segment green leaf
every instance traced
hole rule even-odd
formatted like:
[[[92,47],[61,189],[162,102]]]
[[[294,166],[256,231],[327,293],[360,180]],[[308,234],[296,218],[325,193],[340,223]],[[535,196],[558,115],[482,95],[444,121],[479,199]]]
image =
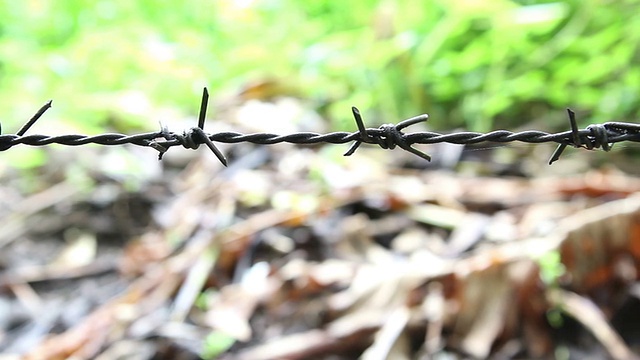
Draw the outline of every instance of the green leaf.
[[[204,348],[201,355],[203,359],[214,359],[221,354],[225,352],[232,347],[236,340],[232,337],[221,332],[215,331],[209,334],[205,340]]]

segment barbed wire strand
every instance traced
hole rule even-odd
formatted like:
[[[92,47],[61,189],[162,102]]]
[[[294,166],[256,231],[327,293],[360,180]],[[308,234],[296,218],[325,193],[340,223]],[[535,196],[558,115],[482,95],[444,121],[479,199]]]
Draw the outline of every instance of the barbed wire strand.
[[[567,146],[591,150],[598,149],[609,151],[615,143],[625,141],[640,142],[640,123],[610,122],[590,125],[585,129],[578,129],[574,111],[567,109],[571,130],[558,133],[550,133],[534,130],[515,132],[504,130],[497,130],[486,133],[470,132],[461,132],[446,134],[431,132],[404,133],[403,129],[415,124],[427,121],[429,117],[425,114],[404,120],[397,124],[384,124],[377,128],[367,128],[358,109],[352,106],[352,111],[358,130],[354,132],[335,132],[323,134],[311,132],[301,132],[285,135],[266,133],[245,134],[234,132],[205,133],[204,129],[209,93],[204,87],[197,126],[180,133],[173,132],[161,125],[161,131],[129,135],[110,133],[91,136],[74,134],[57,136],[37,135],[25,135],[26,131],[33,126],[52,105],[52,101],[48,101],[16,134],[2,134],[0,125],[0,151],[5,151],[17,145],[44,146],[51,144],[78,146],[92,143],[110,146],[128,144],[153,148],[159,152],[159,161],[171,147],[180,146],[190,149],[196,149],[203,144],[209,148],[223,165],[227,167],[227,160],[223,153],[215,146],[214,142],[231,143],[248,142],[261,145],[268,145],[285,142],[295,144],[308,144],[327,143],[334,144],[353,143],[344,155],[351,156],[362,143],[376,144],[382,148],[391,150],[398,147],[430,162],[430,156],[411,146],[415,144],[453,143],[466,145],[487,142],[505,143],[510,142],[540,143],[553,142],[559,144],[549,160],[549,165],[559,159]]]

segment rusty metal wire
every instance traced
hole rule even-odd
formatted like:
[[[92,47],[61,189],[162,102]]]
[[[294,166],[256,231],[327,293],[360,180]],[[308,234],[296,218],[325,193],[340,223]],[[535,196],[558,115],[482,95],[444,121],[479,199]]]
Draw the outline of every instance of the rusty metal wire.
[[[160,131],[130,135],[111,133],[90,136],[73,134],[58,136],[36,135],[23,135],[53,104],[49,101],[15,134],[2,135],[0,126],[0,151],[5,151],[19,144],[38,146],[57,144],[76,146],[88,144],[113,145],[131,144],[153,148],[159,152],[159,160],[171,147],[180,146],[190,149],[196,149],[203,143],[213,152],[223,165],[227,166],[227,159],[213,142],[232,143],[247,142],[263,145],[268,145],[284,142],[296,144],[308,144],[327,143],[336,144],[354,142],[344,155],[348,156],[354,153],[362,143],[376,144],[385,149],[393,149],[397,147],[430,161],[430,156],[412,147],[413,144],[429,144],[445,142],[456,144],[476,144],[484,142],[493,142],[504,143],[517,141],[528,143],[538,143],[553,142],[559,144],[549,161],[549,165],[558,159],[567,146],[591,150],[598,149],[609,151],[615,143],[625,141],[640,142],[640,123],[610,122],[590,125],[585,129],[578,129],[574,112],[567,108],[571,130],[558,133],[549,133],[533,130],[514,133],[506,130],[498,130],[487,133],[465,132],[442,134],[431,132],[404,133],[403,129],[414,124],[428,120],[428,115],[424,114],[404,120],[397,124],[386,124],[376,128],[366,128],[358,109],[353,106],[352,111],[358,128],[356,132],[335,132],[324,134],[309,132],[302,132],[285,135],[266,133],[245,134],[233,132],[205,133],[204,128],[208,98],[208,91],[204,88],[197,126],[180,133],[173,132],[163,127]]]

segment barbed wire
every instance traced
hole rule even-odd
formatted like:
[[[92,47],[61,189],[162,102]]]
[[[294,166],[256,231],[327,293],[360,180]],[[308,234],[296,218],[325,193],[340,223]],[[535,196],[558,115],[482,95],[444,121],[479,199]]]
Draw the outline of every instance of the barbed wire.
[[[585,129],[578,129],[575,114],[572,110],[567,109],[571,130],[558,133],[549,133],[533,130],[518,132],[499,130],[486,133],[470,132],[461,132],[446,134],[431,132],[404,133],[403,129],[417,123],[427,121],[429,117],[425,114],[404,120],[397,124],[384,124],[377,128],[367,128],[358,109],[352,106],[352,111],[358,130],[354,132],[335,132],[323,134],[311,132],[301,132],[285,135],[266,133],[245,134],[234,132],[205,133],[204,126],[209,95],[206,87],[203,92],[197,126],[180,133],[172,132],[162,125],[160,131],[129,135],[110,133],[91,136],[74,134],[57,136],[37,135],[24,135],[53,104],[50,100],[14,134],[2,134],[0,125],[0,151],[5,151],[17,145],[44,146],[51,144],[78,146],[92,143],[111,146],[129,144],[153,148],[159,152],[159,161],[171,147],[180,146],[190,149],[195,149],[204,144],[213,152],[223,165],[227,166],[227,160],[223,153],[215,146],[214,142],[231,143],[246,142],[263,145],[267,145],[285,142],[295,144],[308,144],[327,143],[336,144],[353,143],[344,156],[351,156],[362,143],[375,144],[384,149],[394,149],[398,147],[430,162],[431,157],[423,152],[411,146],[415,144],[449,143],[466,145],[487,142],[505,143],[510,142],[540,143],[553,142],[559,144],[549,160],[549,165],[558,160],[567,146],[591,150],[598,149],[609,151],[615,143],[625,141],[640,142],[640,124],[621,122],[610,122],[590,125]]]

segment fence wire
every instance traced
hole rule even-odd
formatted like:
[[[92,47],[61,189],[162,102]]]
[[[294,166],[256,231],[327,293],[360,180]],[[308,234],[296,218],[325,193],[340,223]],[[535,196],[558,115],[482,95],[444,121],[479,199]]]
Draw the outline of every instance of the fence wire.
[[[112,145],[130,144],[153,148],[159,152],[159,160],[171,147],[180,146],[190,149],[195,149],[204,144],[213,152],[223,165],[227,166],[227,159],[213,142],[232,143],[249,142],[254,144],[267,145],[284,142],[296,144],[312,144],[323,143],[338,144],[354,142],[344,155],[348,156],[354,153],[362,143],[376,144],[385,149],[401,148],[430,162],[431,157],[423,152],[411,146],[415,144],[431,144],[444,142],[456,144],[476,144],[486,142],[496,142],[500,143],[515,142],[535,143],[556,142],[558,146],[549,160],[550,165],[559,158],[567,146],[591,150],[598,149],[609,151],[615,143],[625,141],[640,142],[640,124],[621,122],[610,122],[589,125],[584,129],[578,129],[574,111],[567,109],[571,129],[560,133],[548,133],[534,130],[518,132],[499,130],[486,133],[470,132],[461,132],[446,134],[431,132],[404,133],[403,129],[417,123],[427,121],[429,117],[425,114],[410,118],[395,124],[384,124],[377,128],[367,128],[357,108],[353,106],[352,111],[358,130],[354,132],[335,132],[323,134],[308,132],[301,132],[285,135],[266,133],[245,134],[233,132],[206,133],[204,127],[209,94],[205,87],[203,93],[197,126],[179,133],[173,132],[164,127],[160,131],[129,135],[110,133],[91,136],[74,134],[55,136],[25,134],[52,105],[52,101],[48,102],[14,134],[2,135],[0,126],[0,151],[5,151],[19,144],[38,146],[57,144],[72,146],[78,146],[87,144]]]

